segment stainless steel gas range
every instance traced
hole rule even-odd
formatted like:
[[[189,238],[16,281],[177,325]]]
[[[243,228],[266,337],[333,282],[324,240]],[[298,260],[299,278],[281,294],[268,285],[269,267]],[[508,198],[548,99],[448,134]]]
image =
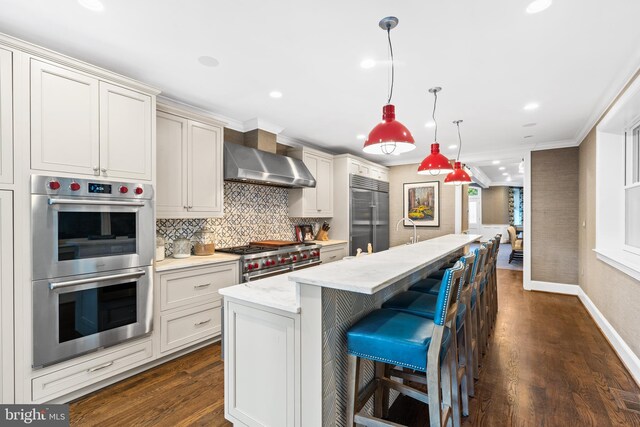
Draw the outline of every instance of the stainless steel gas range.
[[[321,264],[320,257],[321,245],[315,244],[310,244],[300,243],[279,247],[275,247],[255,245],[251,245],[217,249],[218,252],[230,253],[240,255],[241,271],[240,282],[248,282],[255,279],[263,278]]]

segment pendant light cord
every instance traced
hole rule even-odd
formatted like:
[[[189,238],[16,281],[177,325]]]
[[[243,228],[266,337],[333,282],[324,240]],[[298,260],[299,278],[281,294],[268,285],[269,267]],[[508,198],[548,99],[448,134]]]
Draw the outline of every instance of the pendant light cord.
[[[393,49],[390,34],[391,29],[389,25],[387,25],[387,31],[389,48],[391,63],[391,82],[389,90],[388,99],[387,104],[390,104],[393,95],[394,83],[394,60]]]
[[[435,117],[437,102],[437,96],[438,98],[437,92],[433,92],[434,96],[434,103],[432,115],[432,119],[434,123],[434,142],[438,143],[437,142],[437,138],[438,126]]]
[[[460,159],[461,147],[462,143],[461,140],[460,127],[460,123],[459,121],[456,123],[459,140],[459,144],[458,151],[456,159],[456,161],[459,161]]]

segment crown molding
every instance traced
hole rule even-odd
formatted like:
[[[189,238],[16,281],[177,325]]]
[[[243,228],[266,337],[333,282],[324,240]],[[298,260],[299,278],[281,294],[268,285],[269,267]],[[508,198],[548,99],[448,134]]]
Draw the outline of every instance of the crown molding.
[[[284,127],[279,126],[273,123],[257,117],[248,120],[243,123],[244,128],[244,132],[251,131],[257,129],[263,130],[277,135],[281,133],[284,129]]]

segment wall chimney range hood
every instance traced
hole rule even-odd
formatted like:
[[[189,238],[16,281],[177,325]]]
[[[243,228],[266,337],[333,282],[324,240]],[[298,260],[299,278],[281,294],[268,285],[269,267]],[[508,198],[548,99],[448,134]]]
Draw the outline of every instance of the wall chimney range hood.
[[[317,182],[308,169],[301,160],[260,150],[229,142],[224,142],[224,180],[292,188],[315,187]]]

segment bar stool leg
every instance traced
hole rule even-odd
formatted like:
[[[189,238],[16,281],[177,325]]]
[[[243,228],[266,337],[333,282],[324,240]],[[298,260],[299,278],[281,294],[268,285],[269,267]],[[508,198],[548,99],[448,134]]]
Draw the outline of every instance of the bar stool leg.
[[[374,397],[374,416],[378,418],[384,418],[388,416],[389,402],[389,389],[383,386],[382,382],[379,382]],[[389,372],[390,368],[389,365],[379,362],[375,362],[375,372],[376,378],[389,378]]]
[[[347,382],[348,386],[347,395],[347,410],[346,425],[350,427],[355,427],[355,413],[359,390],[360,376],[360,358],[353,355],[348,355],[348,375]]]

